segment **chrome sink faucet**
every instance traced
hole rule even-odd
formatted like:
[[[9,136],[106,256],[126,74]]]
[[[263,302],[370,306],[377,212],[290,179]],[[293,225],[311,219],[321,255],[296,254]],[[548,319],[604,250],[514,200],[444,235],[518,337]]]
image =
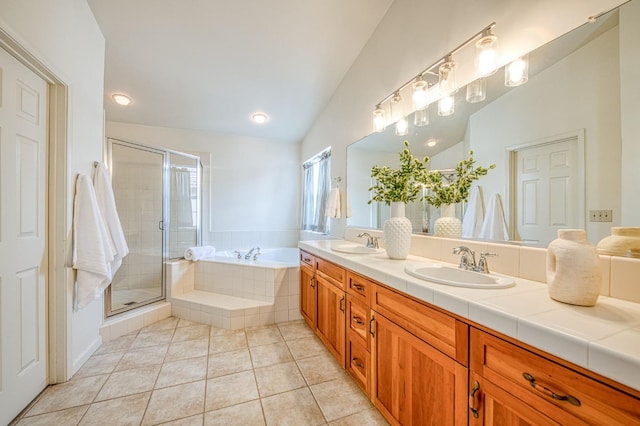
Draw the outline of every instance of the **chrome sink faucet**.
[[[453,248],[453,254],[459,254],[461,255],[459,267],[461,269],[484,273],[490,273],[488,266],[487,257],[493,257],[498,255],[496,253],[484,252],[480,252],[480,258],[476,265],[475,252],[471,250],[465,246],[461,246]]]
[[[364,232],[366,233],[362,233],[357,236],[358,238],[367,237],[366,247],[371,248],[379,248],[378,237],[374,237],[370,235],[371,234]]]

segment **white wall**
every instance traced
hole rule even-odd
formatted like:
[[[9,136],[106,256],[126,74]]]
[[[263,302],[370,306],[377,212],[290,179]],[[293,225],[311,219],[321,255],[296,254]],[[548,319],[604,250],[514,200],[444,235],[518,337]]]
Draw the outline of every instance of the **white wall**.
[[[287,246],[291,247],[297,245],[300,222],[300,184],[301,168],[299,160],[299,145],[270,140],[231,135],[217,134],[113,122],[107,122],[107,137],[125,140],[200,155],[203,163],[203,217],[203,242],[226,250],[245,249],[255,246],[268,247]]]
[[[628,226],[640,224],[640,185],[638,185],[638,161],[640,157],[640,143],[638,139],[640,134],[640,121],[637,116],[640,109],[640,79],[638,79],[638,70],[640,70],[640,50],[637,45],[640,38],[640,1],[635,1],[626,4],[621,8],[620,21],[620,76],[622,147],[622,171],[621,182],[623,194],[621,212],[621,224]]]
[[[66,235],[70,236],[74,179],[77,173],[91,174],[93,161],[102,159],[103,113],[103,93],[105,40],[85,0],[23,0],[0,2],[0,27],[19,43],[25,49],[68,86],[68,149],[67,204],[66,208],[67,222]],[[67,285],[67,302],[69,309],[66,313],[69,336],[67,351],[67,376],[70,377],[101,342],[98,331],[103,319],[103,303],[101,298],[77,313],[71,312],[72,283],[70,278],[67,283],[50,282],[50,295],[54,293],[54,287]],[[73,276],[68,270],[68,277]]]
[[[485,166],[494,163],[498,166],[481,179],[486,200],[494,193],[499,193],[507,206],[507,187],[509,172],[507,148],[528,143],[580,129],[585,129],[586,193],[586,209],[613,209],[614,225],[619,224],[620,210],[620,96],[619,85],[618,28],[615,27],[534,77],[526,85],[515,88],[471,116],[469,129],[470,145],[477,163]],[[608,234],[611,223],[586,222],[586,229],[590,240],[595,243]]]
[[[333,96],[302,142],[301,159],[307,158],[331,140],[332,150],[332,175],[337,176],[346,176],[346,146],[371,132],[371,115],[375,104],[417,73],[437,60],[460,43],[493,21],[497,22],[496,31],[500,38],[501,63],[505,63],[523,53],[530,51],[578,26],[586,21],[587,17],[620,4],[620,0],[569,0],[561,2],[546,0],[531,2],[517,2],[506,0],[494,0],[490,2],[472,2],[460,0],[441,2],[428,2],[421,0],[396,0],[392,5]],[[344,219],[332,224],[332,235],[344,236]],[[466,82],[464,76],[458,80],[461,85]]]

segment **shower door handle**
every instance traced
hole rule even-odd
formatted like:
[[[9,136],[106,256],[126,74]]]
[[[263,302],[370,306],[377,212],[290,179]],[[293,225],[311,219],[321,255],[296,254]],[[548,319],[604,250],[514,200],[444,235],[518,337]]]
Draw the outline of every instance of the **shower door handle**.
[[[158,226],[160,230],[164,230],[165,229],[165,225],[164,221],[159,221],[158,224]]]

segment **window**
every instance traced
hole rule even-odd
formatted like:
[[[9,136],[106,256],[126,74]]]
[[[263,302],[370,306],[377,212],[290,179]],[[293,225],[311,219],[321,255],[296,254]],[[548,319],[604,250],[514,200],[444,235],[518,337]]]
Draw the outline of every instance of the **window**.
[[[331,149],[327,148],[304,163],[303,164],[304,175],[302,204],[302,230],[317,232],[325,234],[329,233],[329,222],[325,214],[326,205],[330,188],[330,171]]]

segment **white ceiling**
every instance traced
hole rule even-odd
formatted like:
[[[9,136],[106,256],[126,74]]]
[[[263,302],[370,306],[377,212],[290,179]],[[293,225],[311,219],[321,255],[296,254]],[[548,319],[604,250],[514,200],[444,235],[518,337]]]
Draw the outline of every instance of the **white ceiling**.
[[[301,141],[372,34],[393,0],[224,0],[87,0],[106,39],[105,104],[107,120],[112,121],[240,135],[294,142]],[[117,92],[127,93],[135,102],[125,108],[114,103],[110,96]],[[270,115],[269,122],[260,126],[251,122],[250,115],[258,110]]]

